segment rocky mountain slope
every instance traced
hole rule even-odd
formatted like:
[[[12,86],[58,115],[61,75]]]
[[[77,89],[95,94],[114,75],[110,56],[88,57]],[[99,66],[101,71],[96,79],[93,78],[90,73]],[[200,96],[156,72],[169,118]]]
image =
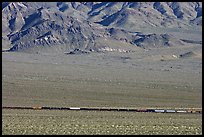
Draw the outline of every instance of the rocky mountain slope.
[[[172,35],[166,34],[145,34],[141,32],[136,32],[137,28],[179,28],[198,27],[202,27],[202,2],[2,2],[2,49],[9,51],[23,51],[38,52],[47,49],[54,49],[51,51],[62,53],[77,49],[91,51],[122,51],[127,52],[128,50],[123,48],[132,47],[130,46],[148,48],[149,46],[154,47],[182,45],[186,45],[186,42]],[[119,45],[116,49],[111,46],[114,45]]]

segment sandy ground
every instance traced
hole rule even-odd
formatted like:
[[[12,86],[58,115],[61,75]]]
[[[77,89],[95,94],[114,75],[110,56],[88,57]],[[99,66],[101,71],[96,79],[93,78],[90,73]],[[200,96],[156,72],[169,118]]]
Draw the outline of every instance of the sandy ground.
[[[180,46],[165,48],[146,50],[137,50],[132,53],[118,53],[114,52],[104,53],[96,53],[84,55],[66,55],[44,54],[12,53],[2,53],[2,105],[5,106],[10,105],[35,106],[52,106],[69,107],[73,106],[80,107],[86,106],[97,107],[167,107],[171,108],[184,107],[202,107],[202,46],[198,45],[194,45],[192,46]],[[195,54],[189,57],[177,58],[180,54],[185,53],[191,51]]]

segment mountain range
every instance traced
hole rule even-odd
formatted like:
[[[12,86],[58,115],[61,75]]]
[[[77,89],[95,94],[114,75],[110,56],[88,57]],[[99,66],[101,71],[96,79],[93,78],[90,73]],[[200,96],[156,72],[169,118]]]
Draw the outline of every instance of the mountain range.
[[[175,29],[202,28],[202,2],[2,2],[2,51],[8,51],[41,52],[47,52],[49,51],[59,53],[66,53],[72,51],[78,51],[98,52],[112,51],[129,52],[135,48],[152,48],[180,45],[185,45],[191,43],[200,43],[198,42],[190,41],[187,39],[184,40],[168,33],[144,33],[143,30],[159,29],[157,30],[166,29]]]

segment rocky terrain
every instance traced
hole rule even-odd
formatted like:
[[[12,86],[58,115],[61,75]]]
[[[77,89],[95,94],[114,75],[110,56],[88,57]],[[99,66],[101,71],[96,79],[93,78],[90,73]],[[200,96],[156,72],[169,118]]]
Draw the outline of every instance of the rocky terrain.
[[[199,36],[202,26],[202,2],[43,2],[39,3],[35,2],[2,2],[2,47],[3,51],[20,51],[34,53],[46,52],[57,53],[64,53],[79,49],[88,52],[120,51],[133,51],[137,49],[137,47],[144,48],[176,46],[185,45],[189,45],[188,38],[178,37],[177,35],[171,34],[172,30],[198,30]],[[194,43],[201,44],[201,38]],[[114,47],[114,45],[120,45],[120,47]]]

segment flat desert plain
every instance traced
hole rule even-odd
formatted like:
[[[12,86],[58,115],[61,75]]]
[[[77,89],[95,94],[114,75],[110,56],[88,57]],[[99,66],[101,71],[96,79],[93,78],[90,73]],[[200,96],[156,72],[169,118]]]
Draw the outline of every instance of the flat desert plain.
[[[196,44],[187,46],[178,46],[148,49],[136,48],[134,52],[125,53],[111,52],[76,55],[56,54],[45,53],[35,54],[19,52],[2,52],[2,106],[42,106],[65,107],[108,107],[141,108],[202,108],[202,45]],[[2,134],[202,134],[202,121],[201,114],[171,114],[149,113],[117,112],[71,111],[19,110],[3,110],[2,119]]]

